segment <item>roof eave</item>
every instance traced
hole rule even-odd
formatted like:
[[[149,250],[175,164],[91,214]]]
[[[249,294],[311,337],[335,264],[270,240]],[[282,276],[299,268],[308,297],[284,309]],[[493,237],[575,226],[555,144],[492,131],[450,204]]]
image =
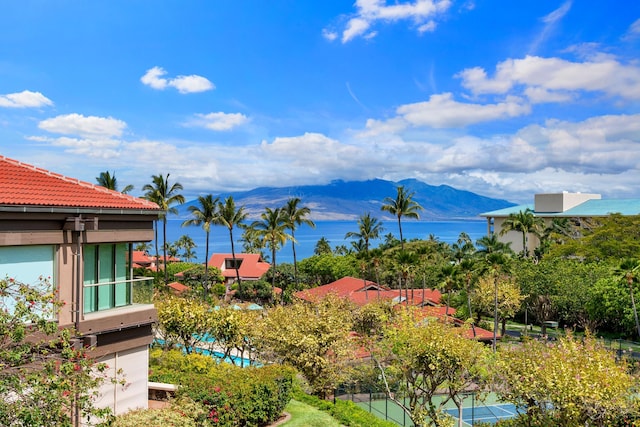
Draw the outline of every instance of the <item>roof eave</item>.
[[[23,213],[52,213],[75,214],[91,214],[98,215],[102,214],[117,215],[158,215],[163,211],[159,209],[125,208],[102,208],[80,207],[41,206],[19,205],[0,205],[0,212]]]

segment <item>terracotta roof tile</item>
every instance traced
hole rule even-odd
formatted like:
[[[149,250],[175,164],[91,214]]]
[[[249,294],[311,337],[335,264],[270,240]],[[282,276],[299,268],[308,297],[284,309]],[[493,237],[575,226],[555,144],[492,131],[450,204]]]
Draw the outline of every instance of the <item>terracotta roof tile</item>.
[[[11,159],[0,155],[0,205],[58,207],[149,210],[158,210],[159,208],[155,203],[85,182]]]
[[[168,283],[168,287],[174,290],[175,292],[180,293],[191,290],[191,288],[190,287],[185,285],[178,282],[173,282],[169,284]]]
[[[363,305],[369,302],[377,300],[394,300],[406,304],[405,296],[407,292],[398,290],[391,290],[383,286],[379,286],[374,282],[347,276],[328,284],[297,292],[293,295],[297,297],[311,302],[316,301],[331,293],[343,298],[347,298],[356,304]],[[438,305],[441,301],[441,293],[437,290],[425,289],[414,289],[409,291],[409,305]],[[450,312],[455,312],[451,307]]]
[[[235,253],[235,259],[242,259],[239,270],[239,274],[241,278],[245,278],[258,279],[264,275],[270,268],[270,264],[262,260],[260,254]],[[236,270],[231,268],[225,268],[225,260],[233,258],[232,254],[213,254],[209,261],[209,265],[220,269],[224,277],[231,278],[236,278]]]

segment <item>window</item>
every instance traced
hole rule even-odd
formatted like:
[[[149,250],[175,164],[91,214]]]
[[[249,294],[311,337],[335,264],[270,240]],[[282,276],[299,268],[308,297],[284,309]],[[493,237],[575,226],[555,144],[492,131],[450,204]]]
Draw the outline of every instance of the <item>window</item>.
[[[14,246],[0,247],[0,274],[2,279],[8,278],[12,278],[21,283],[35,286],[41,283],[41,278],[55,285],[54,270],[55,248],[51,245],[31,245],[29,246]],[[9,300],[2,300],[3,303],[8,310],[12,311],[15,304]]]
[[[228,258],[226,259],[225,260],[225,269],[239,269],[242,263],[243,259],[241,258]]]
[[[84,260],[84,276],[83,280],[84,290],[84,313],[87,313],[119,307],[131,304],[130,278],[127,258],[128,244],[124,243],[112,244],[86,245],[83,250]]]

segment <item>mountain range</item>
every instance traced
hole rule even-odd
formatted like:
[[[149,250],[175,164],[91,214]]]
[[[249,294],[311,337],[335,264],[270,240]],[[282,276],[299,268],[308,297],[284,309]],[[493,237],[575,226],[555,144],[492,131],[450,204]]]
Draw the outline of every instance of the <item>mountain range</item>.
[[[387,197],[395,199],[398,186],[404,186],[409,192],[413,192],[413,199],[425,209],[420,212],[420,220],[459,220],[478,219],[479,213],[510,207],[516,204],[505,200],[486,197],[467,191],[461,190],[445,185],[433,186],[414,179],[409,179],[396,182],[378,179],[363,181],[347,181],[337,180],[325,185],[315,185],[280,187],[260,187],[247,191],[218,194],[214,195],[222,200],[229,195],[233,196],[236,206],[244,206],[249,215],[249,219],[258,219],[266,207],[275,208],[285,205],[289,198],[296,197],[301,199],[301,205],[311,209],[310,219],[315,221],[328,220],[356,220],[366,212],[382,220],[396,219],[387,212],[382,212],[381,207]],[[179,217],[189,218],[188,206],[198,204],[197,200],[192,200],[179,207]]]

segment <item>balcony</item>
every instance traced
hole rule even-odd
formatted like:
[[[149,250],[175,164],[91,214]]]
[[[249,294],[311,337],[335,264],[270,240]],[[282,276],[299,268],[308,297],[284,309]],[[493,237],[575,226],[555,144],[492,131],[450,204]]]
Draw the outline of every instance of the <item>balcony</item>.
[[[153,304],[153,277],[139,277],[137,278],[104,283],[84,285],[84,314],[78,331],[83,334],[108,332],[151,324],[157,321],[157,313]]]

